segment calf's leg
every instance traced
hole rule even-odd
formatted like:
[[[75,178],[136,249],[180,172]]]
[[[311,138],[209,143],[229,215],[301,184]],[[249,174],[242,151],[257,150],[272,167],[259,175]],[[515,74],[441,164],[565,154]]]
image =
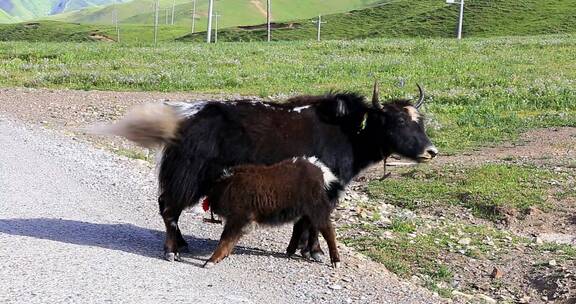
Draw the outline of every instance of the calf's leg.
[[[319,228],[322,235],[326,241],[329,248],[329,253],[332,265],[335,269],[340,267],[340,259],[339,254],[336,243],[336,236],[334,228],[330,219],[327,219],[326,223]]]
[[[315,228],[311,226],[308,230],[308,236],[309,234],[308,242],[308,246],[307,251],[310,252],[310,256],[314,261],[319,262],[323,262],[324,260],[324,252],[320,247],[320,243],[318,240],[318,229]]]
[[[309,257],[318,262],[322,262],[324,255],[320,247],[318,238],[319,234],[318,229],[317,229],[311,225],[308,229],[308,242],[306,247],[302,251],[302,255],[306,257],[310,256]]]
[[[297,248],[301,249],[301,253],[304,258],[311,258],[321,263],[323,260],[324,253],[321,248],[318,241],[318,232],[312,225],[309,218],[304,216],[297,221],[294,225],[293,232],[287,251],[288,257],[294,254]]]
[[[304,221],[301,217],[295,224],[294,223],[292,236],[286,251],[286,252],[289,258],[290,257],[295,253],[298,248],[303,248],[308,245],[307,244],[307,240],[306,238],[306,243],[304,246],[300,247],[301,243],[301,239],[303,235],[305,230],[307,229],[306,225],[306,221]]]
[[[226,257],[230,255],[235,245],[241,237],[243,229],[249,222],[245,220],[227,220],[217,248],[209,259],[204,265],[205,268],[209,268],[213,266],[217,263],[221,261]]]

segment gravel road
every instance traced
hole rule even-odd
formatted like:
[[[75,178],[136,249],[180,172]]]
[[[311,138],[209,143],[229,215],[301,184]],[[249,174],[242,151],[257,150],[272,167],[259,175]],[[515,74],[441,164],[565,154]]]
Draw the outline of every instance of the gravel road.
[[[0,303],[100,303],[104,302],[149,303],[176,301],[183,303],[432,303],[442,301],[426,290],[401,281],[379,264],[370,261],[346,248],[341,248],[344,267],[335,271],[326,264],[309,262],[302,259],[288,259],[283,254],[290,232],[289,228],[260,228],[243,238],[233,255],[212,269],[200,268],[216,245],[222,225],[202,223],[203,212],[189,209],[181,218],[181,228],[193,252],[183,255],[184,262],[168,262],[161,259],[164,228],[157,210],[155,167],[99,149],[83,139],[73,138],[59,131],[22,121],[18,114],[0,109]]]

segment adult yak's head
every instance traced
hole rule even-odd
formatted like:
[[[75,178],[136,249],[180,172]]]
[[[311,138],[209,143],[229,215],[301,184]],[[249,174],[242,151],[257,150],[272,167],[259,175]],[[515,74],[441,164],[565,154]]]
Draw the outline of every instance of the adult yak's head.
[[[384,157],[394,153],[401,155],[420,162],[425,162],[434,158],[439,153],[426,134],[424,127],[424,120],[418,109],[424,102],[424,90],[418,85],[420,95],[418,100],[414,105],[408,100],[394,100],[383,103],[379,103],[378,90],[378,86],[375,82],[372,103],[372,109],[368,111],[366,118],[365,125],[366,130],[369,135],[371,140],[375,141],[381,147]]]

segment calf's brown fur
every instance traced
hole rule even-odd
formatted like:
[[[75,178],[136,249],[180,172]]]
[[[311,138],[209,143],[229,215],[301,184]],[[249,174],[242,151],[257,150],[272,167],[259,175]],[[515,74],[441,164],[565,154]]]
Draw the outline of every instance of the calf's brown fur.
[[[335,233],[330,217],[338,197],[343,188],[342,183],[334,176],[330,170],[317,159],[313,157],[308,158],[300,157],[279,162],[270,166],[260,165],[241,165],[225,171],[223,175],[213,186],[209,191],[208,198],[212,211],[225,219],[224,230],[217,248],[204,267],[210,267],[219,262],[230,254],[243,233],[245,227],[251,223],[256,223],[270,225],[278,225],[295,221],[301,219],[306,219],[312,226],[311,232],[319,231],[328,244],[331,262],[334,267],[339,267],[340,263],[339,253],[336,246]],[[294,252],[299,244],[294,238],[289,245],[289,251]]]

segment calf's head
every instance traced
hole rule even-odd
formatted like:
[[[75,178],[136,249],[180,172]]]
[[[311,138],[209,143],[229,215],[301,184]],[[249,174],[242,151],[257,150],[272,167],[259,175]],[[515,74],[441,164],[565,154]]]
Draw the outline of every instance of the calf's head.
[[[413,104],[408,100],[394,100],[381,104],[378,99],[378,87],[375,83],[372,101],[373,107],[366,118],[366,128],[374,142],[379,144],[385,156],[395,153],[420,162],[425,162],[434,158],[438,153],[436,147],[432,144],[425,131],[423,118],[418,109],[424,103],[424,90],[418,85],[420,96],[417,102]]]

